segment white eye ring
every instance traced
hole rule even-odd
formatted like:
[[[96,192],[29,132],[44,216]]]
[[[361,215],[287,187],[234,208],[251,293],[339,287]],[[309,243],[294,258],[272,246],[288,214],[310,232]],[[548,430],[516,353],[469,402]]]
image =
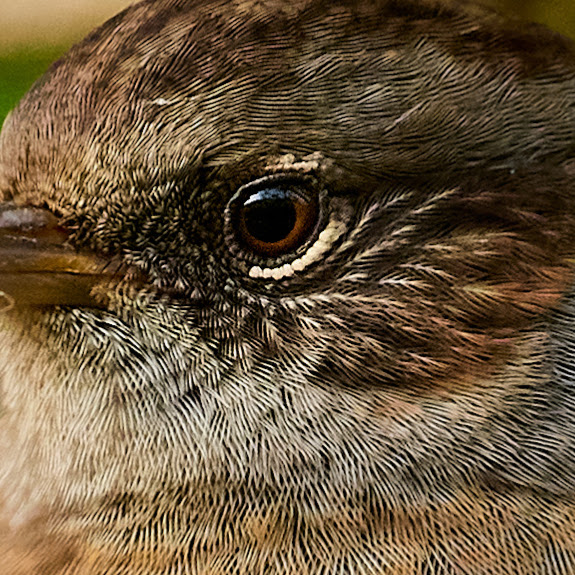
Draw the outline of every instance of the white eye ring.
[[[318,238],[301,257],[294,260],[293,262],[284,264],[275,268],[262,268],[259,266],[252,266],[249,271],[249,276],[254,279],[272,279],[277,281],[294,276],[296,272],[302,272],[321,259],[330,251],[334,243],[337,242],[346,230],[346,224],[336,219],[331,219],[324,230],[320,233]]]

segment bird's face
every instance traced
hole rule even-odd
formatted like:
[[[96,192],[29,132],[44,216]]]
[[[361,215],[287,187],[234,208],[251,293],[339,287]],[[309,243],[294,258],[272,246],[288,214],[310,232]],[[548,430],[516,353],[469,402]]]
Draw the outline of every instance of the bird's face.
[[[5,124],[0,141],[0,288],[11,305],[0,314],[0,480],[5,538],[15,565],[33,565],[28,572],[161,573],[328,573],[339,567],[346,573],[480,573],[486,562],[498,573],[528,573],[522,567],[574,559],[574,514],[575,428],[571,318],[575,221],[574,192],[575,61],[570,43],[539,28],[522,29],[473,8],[427,2],[323,3],[312,0],[295,4],[150,1],[132,7],[86,39],[37,84]]]

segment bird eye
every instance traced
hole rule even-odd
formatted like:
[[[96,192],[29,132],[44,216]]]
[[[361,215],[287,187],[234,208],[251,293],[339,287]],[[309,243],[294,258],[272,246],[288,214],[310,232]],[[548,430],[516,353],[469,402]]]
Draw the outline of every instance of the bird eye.
[[[294,251],[309,239],[315,230],[319,219],[319,202],[317,194],[307,189],[306,183],[282,179],[264,179],[245,186],[239,190],[235,200],[237,212],[237,233],[242,244],[251,251],[260,256],[275,257]]]

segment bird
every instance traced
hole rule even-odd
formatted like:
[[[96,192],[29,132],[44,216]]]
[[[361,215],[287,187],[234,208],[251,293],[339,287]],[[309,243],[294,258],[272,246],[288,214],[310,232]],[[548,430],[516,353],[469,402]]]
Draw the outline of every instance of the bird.
[[[541,26],[510,19],[474,3],[439,0],[143,0],[106,22],[49,69],[5,120],[0,139],[0,571],[6,575],[328,575],[566,575],[575,573],[575,54],[571,41]]]

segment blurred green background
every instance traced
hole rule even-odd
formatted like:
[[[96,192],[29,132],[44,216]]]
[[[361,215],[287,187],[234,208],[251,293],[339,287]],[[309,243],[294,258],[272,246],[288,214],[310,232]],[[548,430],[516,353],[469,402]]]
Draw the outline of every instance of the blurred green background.
[[[0,125],[8,112],[51,63],[68,50],[71,45],[79,40],[91,30],[133,2],[129,0],[0,0]]]
[[[27,90],[36,78],[42,74],[50,64],[90,30],[132,2],[127,0],[0,0],[0,124],[7,113]],[[541,22],[560,32],[575,38],[575,0],[482,0],[504,12],[529,20]]]

